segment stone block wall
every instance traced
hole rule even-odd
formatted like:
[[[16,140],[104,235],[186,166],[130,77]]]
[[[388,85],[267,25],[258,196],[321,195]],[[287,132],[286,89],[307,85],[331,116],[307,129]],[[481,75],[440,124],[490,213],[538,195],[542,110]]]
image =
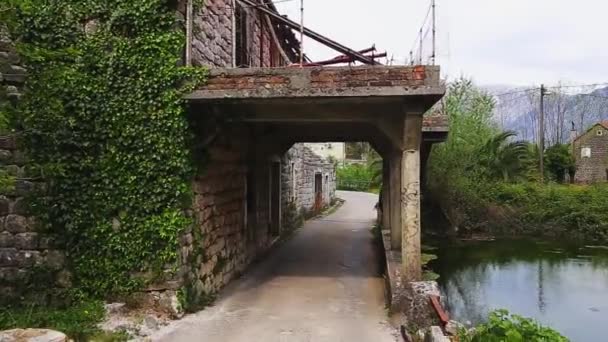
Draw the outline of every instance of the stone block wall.
[[[42,295],[44,293],[51,294],[55,289],[70,287],[70,274],[65,270],[66,262],[65,253],[61,250],[59,238],[42,230],[35,218],[30,215],[27,201],[37,188],[45,185],[28,170],[27,159],[17,144],[18,132],[5,133],[0,136],[0,167],[13,181],[13,185],[6,189],[0,191],[0,305],[10,304],[24,297],[29,300],[45,302],[54,298]],[[25,77],[25,69],[19,65],[20,60],[8,36],[0,28],[0,98],[1,104],[13,106],[17,104]]]
[[[321,206],[325,207],[329,205],[335,197],[336,185],[336,175],[335,166],[314,153],[311,149],[302,144],[296,144],[284,155],[282,163],[283,167],[282,172],[282,179],[283,185],[282,200],[283,212],[286,213],[283,217],[283,224],[289,226],[301,219],[294,216],[311,214],[315,209],[316,194],[315,193],[315,175],[321,174],[322,188],[323,189]]]
[[[193,183],[194,197],[194,207],[195,231],[187,235],[185,239],[185,253],[181,253],[185,263],[189,259],[195,263],[194,267],[188,270],[198,292],[208,294],[215,293],[245,268],[251,260],[251,255],[248,251],[247,245],[248,241],[245,228],[246,210],[246,166],[243,162],[244,158],[240,151],[235,151],[223,146],[215,146],[209,151],[212,160],[204,174],[197,176]]]
[[[208,157],[204,163],[203,168],[195,178],[192,186],[194,197],[192,212],[194,223],[191,231],[186,232],[181,241],[181,275],[194,300],[203,300],[208,296],[216,293],[242,272],[252,261],[272,244],[273,240],[268,228],[268,184],[261,179],[268,179],[268,160],[256,154],[255,148],[245,137],[249,135],[245,130],[224,134],[207,149]]]
[[[335,168],[301,144],[297,144],[279,160],[259,144],[255,144],[252,135],[245,129],[224,133],[208,149],[208,157],[204,165],[204,170],[197,175],[192,186],[194,197],[192,212],[194,223],[192,229],[186,232],[181,240],[181,276],[195,301],[216,293],[246,269],[251,262],[266,251],[277,239],[281,233],[288,233],[294,221],[301,222],[303,213],[312,211],[315,199],[314,188],[314,175],[321,172],[323,183],[323,205],[327,206],[335,196]],[[276,181],[281,182],[281,203],[282,217],[282,230],[271,232],[270,216],[271,208],[275,205],[270,203],[270,184]],[[272,179],[271,166],[280,161],[282,165],[280,179]],[[298,209],[290,212],[288,205]],[[292,171],[296,182],[292,183]]]
[[[233,35],[233,0],[205,0],[201,8],[195,9],[193,24],[193,41],[192,46],[194,64],[212,67],[232,67]],[[250,67],[272,67],[272,51],[277,49],[273,46],[272,36],[265,17],[253,8],[245,8],[247,31],[247,42]],[[185,0],[181,0],[180,5],[180,14],[185,13]],[[279,64],[286,64],[281,58]]]
[[[604,182],[608,181],[608,122],[600,124],[597,124],[573,142],[574,148],[574,155],[576,162],[575,182],[582,183],[587,183]],[[590,157],[582,157],[582,148],[590,148]]]

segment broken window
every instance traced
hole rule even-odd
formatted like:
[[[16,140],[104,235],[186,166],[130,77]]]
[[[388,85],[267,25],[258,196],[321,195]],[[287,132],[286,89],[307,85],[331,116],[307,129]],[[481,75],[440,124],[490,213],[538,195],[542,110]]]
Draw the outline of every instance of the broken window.
[[[241,5],[237,2],[235,10],[235,30],[236,28],[235,37],[235,61],[236,67],[247,67],[250,65],[249,60],[248,20],[247,15],[247,10]]]

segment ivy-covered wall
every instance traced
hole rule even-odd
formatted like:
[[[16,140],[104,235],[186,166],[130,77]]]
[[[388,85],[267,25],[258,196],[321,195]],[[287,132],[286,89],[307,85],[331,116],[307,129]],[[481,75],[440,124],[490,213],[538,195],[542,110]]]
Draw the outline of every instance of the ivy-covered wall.
[[[59,237],[44,230],[30,212],[27,203],[36,190],[45,186],[39,174],[33,170],[24,153],[18,146],[17,140],[21,132],[15,129],[14,117],[25,79],[25,69],[6,30],[0,27],[0,116],[3,120],[0,124],[0,305],[8,305],[24,299],[44,303],[58,299],[61,291],[71,285],[71,275],[66,269],[66,260]]]
[[[204,79],[204,70],[180,66],[184,43],[183,27],[175,20],[176,2],[163,0],[49,1],[27,0],[9,0],[0,13],[2,22],[6,23],[29,74],[19,109],[18,125],[23,131],[21,143],[33,164],[42,171],[47,184],[33,199],[31,210],[44,230],[63,238],[63,248],[68,252],[73,286],[71,296],[76,299],[85,296],[102,297],[134,291],[165,278],[173,278],[177,270],[179,237],[192,222],[185,212],[191,205],[190,183],[193,175],[193,162],[190,131],[182,95]]]
[[[216,140],[218,122],[197,122],[190,117],[182,96],[205,80],[205,69],[182,66],[185,39],[182,4],[176,0],[93,0],[75,1],[9,0],[0,12],[0,21],[6,24],[16,44],[11,53],[0,53],[0,58],[17,58],[27,69],[28,76],[12,124],[20,131],[19,150],[0,152],[10,156],[26,153],[31,167],[45,186],[23,183],[32,189],[26,217],[17,212],[22,193],[0,198],[0,210],[6,197],[8,203],[1,231],[5,246],[18,254],[39,257],[40,262],[27,261],[28,267],[52,261],[53,281],[65,289],[62,294],[73,300],[89,297],[104,298],[140,291],[153,292],[156,304],[175,309],[177,296],[186,307],[201,303],[244,270],[247,265],[274,242],[280,231],[271,231],[270,212],[280,207],[280,197],[275,204],[270,203],[270,184],[281,180],[270,178],[270,153],[256,146],[254,132],[245,127],[221,132]],[[195,29],[195,65],[230,66],[232,40],[231,23],[226,1],[196,2]],[[248,9],[248,47],[252,66],[270,66],[270,31],[256,11]],[[28,243],[18,243],[37,253],[24,254],[14,247],[17,233]],[[6,248],[0,245],[0,267],[9,266]],[[26,228],[14,228],[6,234],[6,222],[23,221]],[[16,285],[13,269],[0,274]],[[19,174],[27,174],[22,164],[7,168]],[[25,73],[19,66],[11,66],[11,75]]]

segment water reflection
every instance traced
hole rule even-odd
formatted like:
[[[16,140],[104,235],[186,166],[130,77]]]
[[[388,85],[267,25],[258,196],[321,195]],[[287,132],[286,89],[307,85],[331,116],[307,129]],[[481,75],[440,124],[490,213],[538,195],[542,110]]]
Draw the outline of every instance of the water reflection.
[[[440,257],[432,265],[436,272],[440,274],[439,282],[447,303],[448,311],[457,319],[464,322],[480,323],[486,317],[488,312],[498,308],[505,308],[514,313],[534,318],[555,328],[574,341],[600,341],[604,335],[603,329],[608,320],[608,256],[608,249],[591,246],[587,247],[519,240],[511,241],[472,242],[459,245],[449,244],[441,247],[438,253]]]

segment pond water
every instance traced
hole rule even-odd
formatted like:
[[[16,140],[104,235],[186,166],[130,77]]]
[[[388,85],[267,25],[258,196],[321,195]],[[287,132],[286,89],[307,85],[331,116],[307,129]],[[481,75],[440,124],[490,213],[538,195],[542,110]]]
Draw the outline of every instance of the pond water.
[[[441,246],[436,252],[438,259],[432,262],[431,266],[440,276],[438,281],[446,300],[447,308],[453,318],[461,322],[480,323],[494,309],[504,308],[513,313],[532,318],[552,327],[575,342],[607,341],[606,329],[608,328],[608,247],[596,246],[576,246],[564,244],[516,240],[451,243]]]

